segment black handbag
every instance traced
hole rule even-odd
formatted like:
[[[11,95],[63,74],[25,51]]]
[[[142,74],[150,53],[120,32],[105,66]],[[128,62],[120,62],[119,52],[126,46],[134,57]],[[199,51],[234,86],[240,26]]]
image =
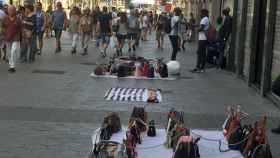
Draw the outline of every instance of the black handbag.
[[[152,120],[149,122],[149,126],[147,134],[149,137],[155,137],[156,135],[156,131],[155,122],[156,121]]]

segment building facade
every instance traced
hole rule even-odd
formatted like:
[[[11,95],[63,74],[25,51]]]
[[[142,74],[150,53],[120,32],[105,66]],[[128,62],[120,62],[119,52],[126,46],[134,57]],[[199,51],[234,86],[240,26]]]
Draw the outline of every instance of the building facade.
[[[271,92],[271,87],[276,77],[280,75],[280,6],[280,2],[277,0],[232,0],[233,2],[233,30],[231,47],[228,58],[228,66],[230,70],[235,73],[238,77],[243,79],[247,82],[248,86],[252,87],[258,91],[262,96],[266,96],[273,100],[276,103],[280,103],[280,98]]]

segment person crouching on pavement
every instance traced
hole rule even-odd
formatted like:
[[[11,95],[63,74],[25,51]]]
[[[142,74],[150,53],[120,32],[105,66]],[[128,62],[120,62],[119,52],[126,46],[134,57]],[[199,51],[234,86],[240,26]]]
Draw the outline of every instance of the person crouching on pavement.
[[[29,62],[34,62],[35,60],[35,55],[37,50],[36,41],[36,16],[34,13],[34,7],[32,4],[29,4],[25,5],[25,16],[23,17],[22,24],[22,36],[21,47],[22,45],[21,52],[21,61],[24,62],[28,61]]]
[[[3,22],[4,34],[4,39],[6,47],[6,49],[9,61],[9,67],[10,67],[8,71],[12,73],[13,73],[17,70],[15,70],[16,65],[17,55],[20,45],[21,26],[21,23],[19,19],[17,18],[16,13],[16,7],[12,5],[8,7],[8,16],[5,17]]]
[[[85,9],[82,17],[80,20],[79,29],[79,30],[81,38],[81,43],[83,51],[82,55],[87,55],[88,53],[88,44],[90,40],[93,27],[93,22],[91,17],[90,16],[90,10],[89,8]]]

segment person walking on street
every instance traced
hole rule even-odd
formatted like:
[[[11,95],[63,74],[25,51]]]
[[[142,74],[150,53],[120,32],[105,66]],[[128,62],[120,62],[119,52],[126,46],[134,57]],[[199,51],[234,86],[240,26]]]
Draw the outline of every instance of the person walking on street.
[[[42,6],[41,2],[37,2],[36,7],[36,31],[37,41],[39,42],[39,46],[38,55],[41,55],[43,46],[43,41],[44,33],[46,26],[46,18],[45,14],[42,10]]]
[[[92,28],[93,26],[92,31],[93,29],[92,36],[93,41],[96,37],[97,28],[97,24],[99,19],[99,17],[101,14],[101,12],[99,6],[96,6],[95,9],[94,8],[91,14],[93,24]]]
[[[131,10],[130,15],[128,17],[128,33],[127,37],[128,35],[129,47],[129,51],[128,49],[129,53],[130,53],[133,48],[133,52],[137,51],[136,50],[136,44],[137,36],[140,26],[138,17],[135,14],[135,10]],[[134,56],[135,56],[135,53],[129,55]]]
[[[162,14],[160,14],[157,20],[155,25],[157,26],[155,26],[156,30],[156,36],[157,44],[157,48],[159,48],[163,49],[164,42],[165,30],[165,24],[166,26],[165,21],[166,23],[165,16]]]
[[[67,18],[66,14],[63,10],[62,4],[61,2],[57,2],[57,8],[53,13],[51,17],[52,23],[52,27],[55,33],[56,43],[56,48],[55,53],[57,53],[61,52],[61,38],[62,32],[65,28],[66,29],[67,22]]]
[[[102,57],[106,58],[106,52],[110,42],[110,38],[112,34],[112,17],[110,13],[108,13],[108,10],[106,6],[104,6],[102,12],[102,13],[99,17],[99,19],[97,25],[97,31],[99,35],[99,39],[101,43],[101,53]]]
[[[46,38],[50,39],[48,38],[52,37],[52,27],[51,29],[52,24],[51,20],[52,12],[52,8],[53,7],[49,6],[45,14],[45,32]]]
[[[68,30],[70,37],[72,41],[72,48],[71,53],[72,55],[76,54],[77,50],[77,48],[79,37],[79,31],[80,17],[81,19],[80,14],[81,16],[80,11],[78,7],[73,7],[73,8],[70,13],[69,26]]]
[[[34,6],[31,4],[25,4],[25,16],[23,17],[22,24],[22,32],[21,51],[21,62],[34,62],[37,50],[36,39],[36,16],[34,10]]]
[[[188,31],[187,34],[189,43],[190,42],[194,41],[195,34],[196,22],[195,18],[194,17],[193,13],[190,13],[190,18],[188,24]]]
[[[6,49],[9,61],[9,67],[10,67],[8,71],[12,73],[13,73],[17,70],[15,69],[16,65],[17,53],[19,50],[20,44],[21,26],[21,22],[16,15],[16,7],[12,5],[11,4],[8,8],[8,16],[5,17],[3,22],[4,34],[4,42],[5,40]]]
[[[171,31],[169,35],[169,36],[171,43],[172,47],[172,51],[171,60],[176,60],[177,54],[179,50],[179,25],[180,21],[181,9],[179,8],[175,8],[174,11],[174,15],[171,19]]]
[[[208,17],[209,15],[209,14],[208,10],[204,9],[202,9],[201,12],[201,17],[200,26],[198,30],[199,32],[199,37],[197,53],[197,61],[196,68],[191,71],[193,73],[198,73],[206,71],[204,70],[206,62],[206,51],[208,42],[207,39],[207,35],[206,35],[208,30],[210,26],[210,22]]]
[[[180,29],[179,33],[180,31],[179,35],[180,39],[179,45],[183,50],[184,52],[185,50],[185,44],[187,41],[187,32],[188,28],[187,21],[183,14],[180,15],[180,20],[179,31]]]
[[[88,45],[90,40],[93,27],[92,24],[93,26],[92,18],[90,16],[90,10],[89,8],[85,9],[82,17],[80,20],[79,29],[79,30],[81,38],[81,43],[83,51],[82,56],[83,54],[83,56],[88,54]]]
[[[128,23],[127,14],[124,12],[123,11],[120,15],[120,18],[117,23],[118,28],[116,36],[117,36],[118,41],[117,52],[117,56],[122,56],[122,54],[123,50],[122,50],[124,46],[126,37],[127,37],[128,27]]]

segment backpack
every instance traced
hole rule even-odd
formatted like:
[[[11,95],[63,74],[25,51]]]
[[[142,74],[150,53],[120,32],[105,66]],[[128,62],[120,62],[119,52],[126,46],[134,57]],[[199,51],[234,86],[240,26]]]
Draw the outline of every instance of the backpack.
[[[217,32],[214,26],[210,24],[209,23],[209,28],[206,33],[207,40],[210,42],[212,42],[216,41],[217,33]]]
[[[149,126],[147,134],[149,137],[155,137],[156,135],[155,121],[153,120],[152,119],[149,123]]]
[[[165,63],[161,63],[160,66],[159,71],[160,77],[165,78],[169,77],[168,76],[168,68],[166,64]]]
[[[252,154],[251,158],[272,158],[272,155],[270,147],[268,144],[262,144],[258,146],[254,149],[254,150]]]
[[[89,156],[89,158],[128,158],[126,153],[126,149],[124,144],[121,144],[117,142],[111,141],[101,141],[94,145],[94,149],[91,152]]]
[[[252,130],[251,126],[244,126],[238,125],[238,126],[234,132],[229,136],[228,143],[228,148],[232,150],[236,150],[241,151],[243,150],[245,146],[247,141],[244,139],[247,139]]]
[[[174,153],[174,158],[199,158],[200,156],[198,147],[192,136],[181,136],[178,142],[176,149]]]

